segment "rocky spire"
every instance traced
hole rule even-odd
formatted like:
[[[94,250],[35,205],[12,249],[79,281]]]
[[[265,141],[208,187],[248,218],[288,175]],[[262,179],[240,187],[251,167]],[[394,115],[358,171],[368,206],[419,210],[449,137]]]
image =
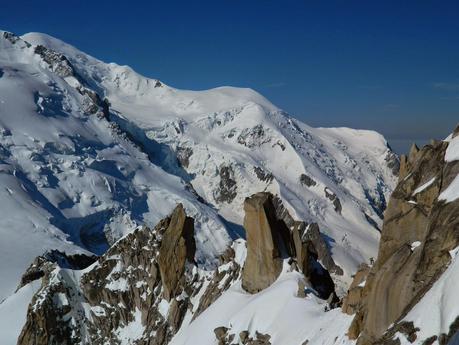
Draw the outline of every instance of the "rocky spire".
[[[170,216],[168,226],[163,235],[158,258],[159,267],[163,288],[163,292],[165,299],[169,301],[177,295],[180,281],[183,277],[186,261],[194,264],[194,258],[196,247],[194,236],[194,222],[191,217],[187,217],[182,204],[179,204]]]
[[[304,274],[321,298],[334,298],[334,284],[327,269],[339,274],[343,273],[341,268],[335,264],[321,235],[317,223],[308,224],[293,219],[283,205],[280,199],[267,192],[255,194],[245,200],[244,206],[245,214],[244,223],[247,239],[247,255],[242,274],[242,285],[245,290],[251,293],[256,293],[268,287],[277,279],[281,272],[284,259],[289,258],[295,261],[297,266]],[[319,259],[326,267],[319,263]]]
[[[115,330],[136,322],[138,327],[144,329],[145,339],[149,339],[151,333],[157,334],[148,344],[166,344],[177,331],[190,304],[189,298],[186,293],[179,298],[175,298],[185,290],[191,292],[193,288],[199,289],[203,284],[192,287],[195,279],[191,271],[194,266],[194,256],[196,248],[194,240],[194,220],[186,215],[183,205],[179,204],[169,216],[160,221],[153,230],[145,227],[137,229],[117,242],[82,274],[70,273],[73,268],[80,269],[82,264],[89,265],[92,258],[82,261],[80,257],[58,256],[45,255],[36,259],[24,276],[23,284],[41,278],[41,287],[33,297],[27,313],[26,321],[18,341],[19,345],[79,344],[83,341],[93,344],[101,344],[107,342],[117,344],[118,339]],[[163,312],[159,307],[160,302],[167,305],[167,312]],[[67,270],[61,266],[63,262],[73,263]],[[186,275],[187,261],[191,268]],[[220,285],[217,279],[214,285]]]
[[[289,230],[285,225],[276,218],[273,203],[273,196],[269,193],[258,193],[245,199],[244,206],[245,215],[244,222],[244,227],[246,231],[247,247],[247,256],[242,275],[242,285],[245,290],[252,293],[256,293],[270,286],[278,277],[282,269],[283,258],[285,258],[292,255],[293,248]]]

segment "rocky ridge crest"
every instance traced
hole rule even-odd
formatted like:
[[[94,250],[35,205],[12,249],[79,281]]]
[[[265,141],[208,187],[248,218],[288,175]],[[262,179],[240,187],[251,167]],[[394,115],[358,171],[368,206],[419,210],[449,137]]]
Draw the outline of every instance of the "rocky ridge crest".
[[[45,255],[38,257],[24,275],[21,287],[34,280],[41,279],[41,287],[35,294],[28,309],[26,321],[18,341],[18,345],[81,344],[121,344],[125,330],[138,330],[130,334],[133,344],[163,345],[168,343],[185,322],[193,321],[214,302],[231,286],[240,280],[248,293],[256,293],[269,286],[276,280],[285,264],[305,274],[305,283],[298,286],[298,297],[305,296],[305,286],[311,286],[321,298],[328,299],[332,306],[337,303],[333,282],[328,271],[318,261],[319,257],[339,271],[332,259],[316,225],[293,220],[278,198],[269,193],[259,193],[246,200],[247,257],[242,268],[235,258],[235,251],[231,247],[220,257],[220,265],[215,271],[203,271],[195,263],[194,219],[186,215],[183,205],[179,204],[169,216],[159,222],[153,230],[142,226],[115,243],[106,253],[98,258],[90,257],[67,258],[64,254]],[[270,335],[258,333],[253,337],[243,332],[235,338],[230,329],[215,330],[217,340],[224,345],[240,338],[244,344],[269,344]]]

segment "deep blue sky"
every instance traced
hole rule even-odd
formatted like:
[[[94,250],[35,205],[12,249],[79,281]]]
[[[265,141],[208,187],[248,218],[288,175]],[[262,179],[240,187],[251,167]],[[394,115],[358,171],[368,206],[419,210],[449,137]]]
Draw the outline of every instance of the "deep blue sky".
[[[307,1],[293,0],[273,1],[267,0],[161,1],[4,1],[0,2],[0,28],[22,34],[31,31],[44,32],[57,37],[104,61],[129,65],[146,76],[157,78],[174,87],[190,89],[203,89],[224,85],[251,87],[262,93],[274,103],[312,126],[344,126],[373,129],[382,132],[399,152],[411,141],[421,142],[433,137],[444,138],[459,121],[459,1]]]

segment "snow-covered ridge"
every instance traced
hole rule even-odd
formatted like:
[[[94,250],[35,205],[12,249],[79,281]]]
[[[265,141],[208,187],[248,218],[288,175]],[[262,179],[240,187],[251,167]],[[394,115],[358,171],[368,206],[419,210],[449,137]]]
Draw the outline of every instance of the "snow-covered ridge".
[[[358,266],[376,257],[383,213],[389,196],[397,181],[398,159],[382,136],[376,132],[343,128],[313,128],[292,117],[252,89],[224,87],[201,91],[178,90],[155,79],[145,78],[129,67],[100,61],[57,39],[43,34],[32,33],[19,37],[0,31],[0,219],[0,270],[3,274],[0,283],[0,320],[7,318],[13,304],[18,304],[17,318],[24,318],[30,296],[38,288],[27,286],[14,293],[21,275],[34,258],[46,250],[57,249],[69,253],[80,252],[102,254],[112,244],[141,225],[152,227],[180,202],[195,220],[198,268],[205,277],[215,265],[217,256],[232,244],[244,248],[242,221],[244,199],[257,192],[268,191],[280,197],[294,219],[317,223],[338,268],[333,277],[339,295],[343,294]],[[200,327],[211,320],[214,326],[229,325],[233,332],[259,330],[270,334],[274,343],[294,343],[307,338],[313,343],[348,342],[345,333],[351,318],[335,310],[325,313],[323,302],[311,296],[303,300],[295,296],[300,275],[294,272],[283,272],[279,280],[265,291],[256,295],[243,294],[236,283],[194,323],[177,335],[175,343],[186,343],[188,338],[201,335],[204,343],[212,341],[212,328],[202,333]],[[119,337],[128,342],[135,339],[139,316],[136,312],[133,323],[117,330]],[[117,279],[106,286],[121,293],[127,289],[126,280]],[[10,340],[20,331],[20,323],[1,323],[11,325]],[[295,334],[290,327],[300,328],[306,322],[312,326]],[[166,316],[168,306],[160,303],[158,312]],[[102,313],[101,309],[85,310],[88,315]],[[331,326],[329,334],[321,332],[321,327]],[[292,313],[296,316],[292,324],[286,321]],[[237,250],[236,257],[243,255],[244,250]],[[264,309],[273,299],[277,302]]]
[[[78,74],[72,75],[74,66],[67,65],[68,60],[54,52],[40,50],[15,36],[1,32],[0,37],[0,162],[1,195],[0,246],[2,280],[0,284],[0,301],[12,293],[25,269],[35,257],[50,249],[59,249],[69,252],[89,250],[100,254],[116,239],[134,229],[137,224],[154,225],[180,201],[186,206],[189,213],[197,218],[197,228],[209,234],[197,233],[200,262],[209,265],[228,244],[230,239],[220,218],[214,210],[199,202],[180,178],[170,174],[150,161],[147,154],[125,137],[114,124],[105,119],[100,105],[88,93],[91,83]],[[61,69],[62,65],[69,67],[71,71]]]
[[[72,199],[73,207],[63,207],[65,215],[84,217],[96,209],[100,212],[112,208],[114,195],[118,193],[110,179],[114,178],[116,187],[124,186],[124,205],[111,222],[115,238],[126,231],[119,223],[153,223],[170,210],[172,202],[182,198],[171,198],[169,193],[151,193],[151,181],[157,180],[159,189],[176,191],[171,195],[184,193],[176,190],[180,184],[187,195],[196,194],[218,211],[220,217],[206,216],[196,221],[209,229],[221,226],[222,218],[232,235],[241,234],[242,204],[244,198],[256,192],[266,190],[279,194],[295,218],[317,222],[329,238],[335,260],[345,271],[344,281],[349,283],[349,278],[360,263],[376,255],[382,213],[388,196],[396,181],[397,159],[382,136],[372,131],[362,131],[343,128],[312,128],[291,117],[253,90],[229,87],[222,87],[204,91],[190,91],[174,89],[157,80],[143,77],[128,67],[100,61],[59,40],[44,34],[31,33],[23,36],[20,44],[2,43],[10,46],[2,51],[12,55],[4,60],[5,67],[13,61],[24,60],[25,66],[36,69],[31,73],[38,82],[52,82],[56,94],[51,93],[53,89],[36,94],[29,107],[32,112],[47,113],[63,109],[77,114],[81,108],[81,96],[74,91],[82,86],[110,104],[110,126],[114,124],[127,133],[144,152],[141,160],[162,176],[181,182],[166,182],[151,176],[139,179],[138,163],[126,162],[116,144],[108,155],[102,155],[96,150],[79,165],[103,173],[102,183],[104,192],[98,190],[94,195],[101,195],[106,202],[87,201],[84,208],[81,204],[82,196],[89,200],[94,197],[77,190],[72,191],[81,196]],[[43,46],[64,56],[70,63],[76,77],[61,77],[47,67],[35,52],[37,46]],[[40,139],[36,132],[40,125],[34,125],[33,137],[46,143],[54,121],[48,118],[43,123],[43,135]],[[95,120],[78,114],[65,119],[69,122],[94,126]],[[61,146],[75,129],[70,125],[66,134],[59,134],[48,147]],[[219,235],[218,246],[209,252],[213,255],[229,241],[228,235]],[[157,203],[158,195],[168,198],[170,206],[164,208]],[[68,197],[51,204],[58,209],[66,205]],[[112,140],[112,134],[104,129],[105,145]],[[23,123],[12,118],[7,121],[13,123],[16,128],[24,127]],[[58,153],[65,156],[68,144],[72,148],[76,144],[68,142]],[[72,186],[79,185],[88,180],[84,173],[78,183],[72,182]],[[147,198],[139,208],[133,200],[143,200]],[[120,175],[119,158],[124,165]],[[83,135],[90,142],[92,133]],[[207,244],[208,239],[204,235],[200,240]],[[74,169],[76,163],[72,161],[68,166]],[[30,75],[22,75],[21,79],[30,79]],[[43,179],[43,175],[36,174],[36,179]],[[68,95],[76,98],[70,102]],[[64,118],[55,117],[62,123]]]

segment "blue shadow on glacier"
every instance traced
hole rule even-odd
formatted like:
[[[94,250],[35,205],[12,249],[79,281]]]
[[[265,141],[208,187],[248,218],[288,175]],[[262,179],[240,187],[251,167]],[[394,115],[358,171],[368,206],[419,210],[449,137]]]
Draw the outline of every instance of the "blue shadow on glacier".
[[[194,174],[189,174],[178,162],[176,153],[167,145],[156,141],[147,137],[144,130],[131,123],[112,111],[110,114],[110,121],[114,122],[128,135],[129,139],[137,145],[147,154],[150,161],[161,168],[168,173],[177,176],[186,182],[190,182],[194,178]]]

